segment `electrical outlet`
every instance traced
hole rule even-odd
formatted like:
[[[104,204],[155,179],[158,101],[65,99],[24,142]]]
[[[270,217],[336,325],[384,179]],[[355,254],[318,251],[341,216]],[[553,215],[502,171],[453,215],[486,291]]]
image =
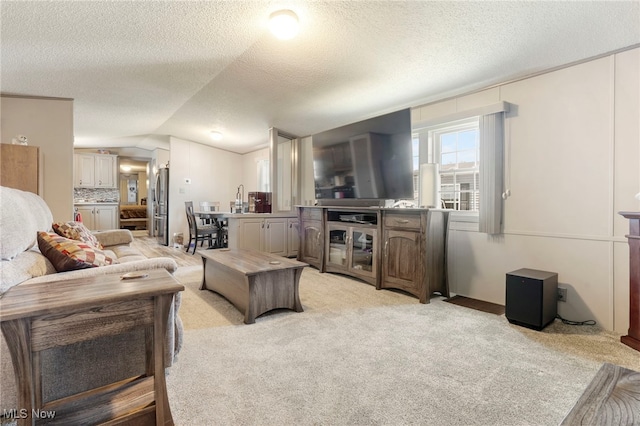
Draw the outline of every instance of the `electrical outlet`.
[[[561,302],[566,302],[567,300],[567,289],[562,287],[558,287],[557,290],[557,300]]]

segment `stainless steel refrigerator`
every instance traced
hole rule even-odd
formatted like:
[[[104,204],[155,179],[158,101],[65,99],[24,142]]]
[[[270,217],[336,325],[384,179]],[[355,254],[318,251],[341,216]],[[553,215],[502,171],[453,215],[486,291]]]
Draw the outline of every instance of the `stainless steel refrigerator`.
[[[168,226],[169,228],[168,217],[169,183],[169,168],[160,168],[157,173],[156,178],[156,184],[154,190],[154,234],[160,244],[167,246],[169,245]]]

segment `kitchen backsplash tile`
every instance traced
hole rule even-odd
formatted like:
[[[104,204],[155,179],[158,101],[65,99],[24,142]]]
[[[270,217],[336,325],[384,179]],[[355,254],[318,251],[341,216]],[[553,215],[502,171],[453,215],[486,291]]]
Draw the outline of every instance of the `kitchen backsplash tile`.
[[[97,188],[74,188],[74,202],[119,202],[119,189]]]

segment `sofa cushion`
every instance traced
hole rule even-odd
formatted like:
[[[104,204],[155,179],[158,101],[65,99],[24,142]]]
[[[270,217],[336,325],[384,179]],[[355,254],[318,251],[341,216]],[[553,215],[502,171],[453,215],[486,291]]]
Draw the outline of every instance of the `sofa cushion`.
[[[43,255],[49,259],[57,271],[61,272],[94,267],[109,265],[115,262],[109,257],[101,250],[88,244],[75,240],[66,238],[54,233],[42,232],[38,232],[37,238],[39,248]]]
[[[85,225],[82,222],[70,221],[68,222],[57,222],[52,225],[53,229],[57,234],[66,238],[80,241],[102,250],[104,247]]]
[[[0,260],[0,297],[8,290],[12,287],[31,278],[54,274],[57,272],[49,260],[40,253],[36,247],[21,253],[11,260]]]
[[[129,245],[110,246],[109,248],[118,260],[119,263],[124,263],[134,261],[142,260],[147,258],[139,250]]]
[[[5,187],[0,187],[0,225],[1,229],[0,236],[0,259],[9,260],[36,245],[36,236],[38,231],[50,231],[53,219],[51,211],[42,198],[33,193]]]
[[[130,245],[134,239],[133,235],[130,230],[124,229],[114,229],[116,230],[99,231],[95,231],[93,234],[104,247],[109,247],[119,245]]]

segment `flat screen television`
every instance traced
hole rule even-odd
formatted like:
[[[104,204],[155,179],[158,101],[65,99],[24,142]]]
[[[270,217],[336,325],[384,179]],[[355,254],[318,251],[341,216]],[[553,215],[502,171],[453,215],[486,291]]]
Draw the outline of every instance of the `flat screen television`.
[[[316,198],[319,205],[380,205],[382,200],[414,199],[411,128],[410,109],[405,109],[396,112],[376,117],[312,135],[313,161]]]

